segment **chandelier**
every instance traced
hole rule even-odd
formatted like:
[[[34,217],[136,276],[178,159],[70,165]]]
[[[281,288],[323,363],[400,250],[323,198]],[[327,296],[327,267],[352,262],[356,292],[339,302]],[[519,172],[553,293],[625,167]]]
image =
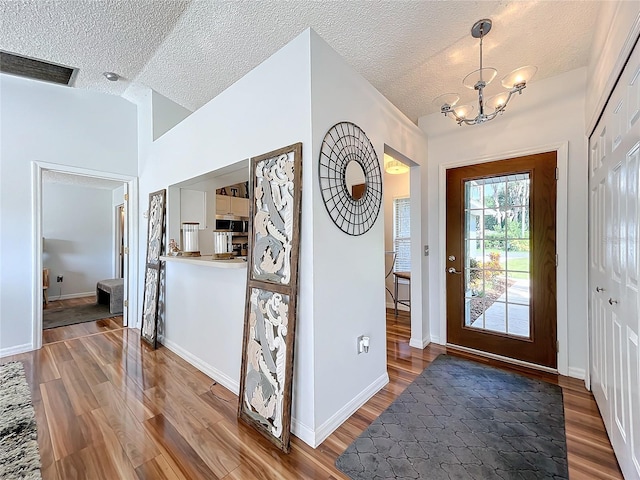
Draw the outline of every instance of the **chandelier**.
[[[477,91],[478,97],[478,113],[475,117],[469,118],[474,109],[474,105],[456,105],[460,99],[459,94],[453,93],[443,94],[435,99],[434,103],[440,106],[441,113],[453,119],[460,125],[464,124],[471,125],[480,124],[492,120],[498,115],[503,113],[508,103],[515,94],[520,94],[537,71],[537,67],[533,66],[520,67],[504,77],[501,83],[507,90],[485,100],[484,96],[484,90],[497,74],[497,69],[489,67],[483,67],[482,49],[484,36],[488,34],[492,26],[492,22],[489,18],[476,21],[471,30],[472,37],[480,39],[480,68],[467,75],[463,81],[463,85],[468,88]]]

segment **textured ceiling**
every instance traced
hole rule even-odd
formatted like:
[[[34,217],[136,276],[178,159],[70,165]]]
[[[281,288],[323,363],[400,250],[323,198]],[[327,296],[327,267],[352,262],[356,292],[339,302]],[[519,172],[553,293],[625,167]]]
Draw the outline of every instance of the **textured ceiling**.
[[[469,33],[474,22],[482,18],[491,18],[495,25],[485,41],[484,64],[499,69],[495,89],[500,89],[499,79],[517,67],[532,64],[540,68],[530,87],[534,89],[535,81],[586,65],[594,25],[601,2],[581,1],[352,1],[322,2],[318,1],[116,0],[84,0],[62,1],[40,0],[0,0],[0,49],[80,68],[75,86],[120,95],[134,85],[146,85],[191,110],[199,108],[275,52],[305,29],[310,26],[371,83],[412,120],[440,109],[431,102],[438,95],[453,91],[473,98],[474,92],[463,88],[461,81],[465,75],[478,67],[478,43]],[[109,82],[100,74],[112,70],[124,78],[118,82]]]

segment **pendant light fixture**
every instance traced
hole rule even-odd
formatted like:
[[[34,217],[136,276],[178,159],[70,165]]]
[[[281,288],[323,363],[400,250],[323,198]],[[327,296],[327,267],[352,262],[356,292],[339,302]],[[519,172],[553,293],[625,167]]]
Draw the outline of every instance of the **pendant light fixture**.
[[[463,81],[463,85],[468,88],[477,91],[478,97],[477,107],[478,111],[476,116],[472,117],[474,105],[456,105],[460,99],[459,94],[453,93],[443,94],[435,99],[434,103],[440,106],[441,113],[453,119],[459,124],[473,125],[483,123],[493,119],[499,114],[503,113],[508,103],[516,93],[520,94],[537,71],[537,67],[533,66],[520,67],[504,77],[501,83],[507,90],[485,100],[484,90],[497,75],[497,69],[489,67],[484,67],[482,54],[483,38],[491,31],[492,23],[491,19],[483,19],[476,22],[471,29],[472,37],[480,39],[480,68],[467,75]]]
[[[384,155],[384,168],[387,173],[395,175],[407,173],[409,170],[409,166],[403,163],[389,155],[386,152]]]

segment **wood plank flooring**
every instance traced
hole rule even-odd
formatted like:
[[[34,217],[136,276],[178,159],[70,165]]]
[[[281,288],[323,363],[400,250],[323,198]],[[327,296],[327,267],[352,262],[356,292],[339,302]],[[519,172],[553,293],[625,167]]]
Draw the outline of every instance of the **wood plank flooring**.
[[[96,321],[82,323],[69,326],[43,330],[43,344],[53,343],[85,336],[123,328],[123,318],[121,315]],[[96,302],[96,296],[88,296],[79,298],[51,301],[43,306],[43,310],[58,310]]]
[[[410,328],[405,317],[388,314],[388,366],[390,382],[315,450],[293,437],[291,454],[285,456],[258,434],[236,420],[237,397],[164,347],[154,351],[140,341],[139,331],[122,327],[100,332],[94,330],[75,339],[65,326],[41,350],[1,359],[2,364],[16,359],[24,363],[35,406],[44,480],[97,479],[247,480],[252,479],[346,479],[334,466],[335,459],[411,382],[438,355],[446,352],[446,348],[433,345],[423,350],[408,347]],[[572,479],[618,479],[622,478],[593,398],[580,382],[569,378],[516,369],[521,373],[558,384],[563,387],[570,475]],[[509,370],[514,368],[479,359]]]

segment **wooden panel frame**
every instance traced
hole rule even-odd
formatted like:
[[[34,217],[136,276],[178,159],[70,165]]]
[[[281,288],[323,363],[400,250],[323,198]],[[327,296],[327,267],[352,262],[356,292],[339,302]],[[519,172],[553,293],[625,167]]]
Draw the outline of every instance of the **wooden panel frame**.
[[[289,453],[290,437],[293,365],[298,288],[298,274],[302,185],[302,143],[297,143],[251,159],[250,176],[250,210],[247,285],[238,412],[238,417],[261,433],[285,453]],[[282,186],[282,176],[278,176],[281,187],[280,193],[292,196],[285,199],[288,204],[291,223],[284,228],[291,235],[289,248],[285,248],[286,242],[282,244],[286,258],[282,258],[282,267],[265,279],[262,266],[275,258],[270,256],[277,253],[273,250],[265,250],[255,251],[256,241],[263,246],[268,224],[269,234],[274,231],[275,226],[271,220],[271,215],[279,215],[278,211],[271,211],[275,205],[272,199],[265,199],[264,181],[259,181],[256,175],[264,173],[263,167],[270,163],[273,171],[290,178],[289,187]],[[278,310],[269,310],[270,327],[278,326],[270,344],[271,357],[266,362],[262,344],[255,337],[261,334],[266,341],[265,327],[266,323],[258,324],[264,320],[260,305],[266,310],[269,306]],[[267,376],[277,363],[285,369],[277,368],[270,384],[256,383],[256,377]],[[263,385],[267,386],[267,394],[272,387],[277,390],[266,398],[263,397]],[[254,405],[261,400],[262,413],[258,413]],[[279,183],[273,179],[268,183],[273,186]],[[280,343],[284,335],[284,353]],[[277,251],[279,246],[272,244]],[[257,389],[250,389],[254,384]],[[269,186],[267,193],[272,191]],[[260,251],[264,254],[259,258]],[[270,410],[269,416],[264,415]]]
[[[160,281],[162,265],[160,258],[164,244],[166,201],[166,190],[164,189],[149,194],[147,249],[145,264],[144,291],[141,330],[141,338],[151,345],[155,350],[157,346],[157,327]]]

